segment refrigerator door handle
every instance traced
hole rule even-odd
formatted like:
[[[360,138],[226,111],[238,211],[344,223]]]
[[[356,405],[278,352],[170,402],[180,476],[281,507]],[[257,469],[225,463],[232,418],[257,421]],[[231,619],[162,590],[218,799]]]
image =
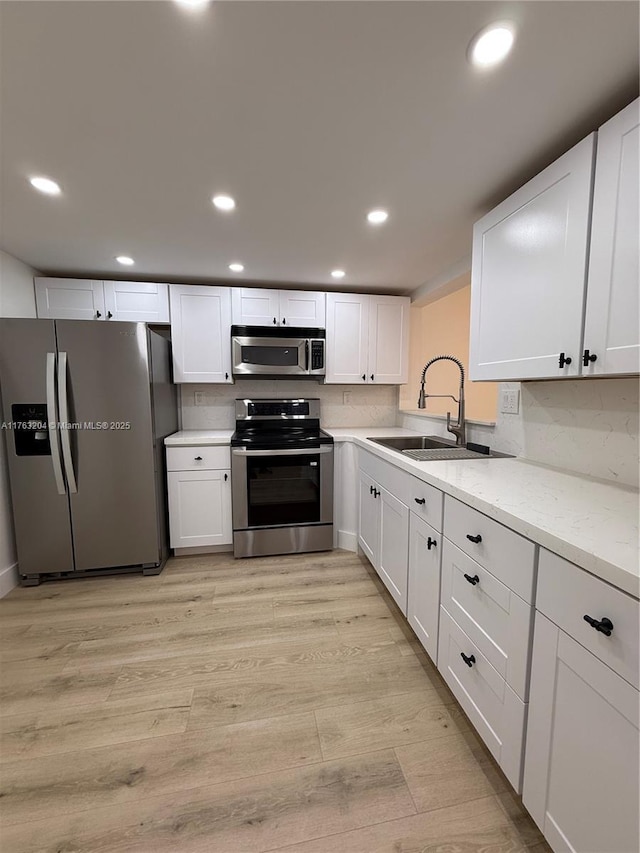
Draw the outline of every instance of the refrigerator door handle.
[[[62,450],[69,492],[73,494],[78,492],[73,462],[69,428],[69,414],[67,380],[67,353],[60,351],[58,361],[58,390],[59,412],[61,424],[60,431],[62,442]]]
[[[48,432],[50,443],[52,463],[57,491],[59,495],[64,495],[66,492],[63,474],[58,429],[58,411],[56,402],[55,383],[56,354],[48,351],[46,363],[46,387]]]

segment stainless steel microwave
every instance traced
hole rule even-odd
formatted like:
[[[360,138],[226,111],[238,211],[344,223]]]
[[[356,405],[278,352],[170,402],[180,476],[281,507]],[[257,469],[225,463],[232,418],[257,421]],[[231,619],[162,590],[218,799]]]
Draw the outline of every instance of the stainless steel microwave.
[[[322,378],[325,374],[325,333],[324,329],[290,327],[285,331],[281,328],[245,326],[231,326],[232,359],[232,372],[235,378],[255,377],[270,378],[281,376],[304,378]]]

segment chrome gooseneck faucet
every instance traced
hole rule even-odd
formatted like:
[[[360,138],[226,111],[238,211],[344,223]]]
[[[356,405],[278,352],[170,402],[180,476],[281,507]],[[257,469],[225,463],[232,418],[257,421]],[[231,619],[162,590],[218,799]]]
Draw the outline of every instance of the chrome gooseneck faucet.
[[[456,436],[456,446],[466,446],[466,440],[465,407],[464,392],[464,367],[461,361],[456,357],[449,355],[439,355],[429,360],[423,369],[421,377],[420,391],[418,403],[418,408],[423,409],[426,407],[426,397],[448,397],[458,404],[458,410],[457,421],[451,425],[451,414],[447,412],[447,430]],[[460,371],[460,377],[459,398],[457,399],[451,395],[437,395],[425,393],[425,378],[428,368],[434,363],[442,360],[446,360],[454,362],[458,367]]]

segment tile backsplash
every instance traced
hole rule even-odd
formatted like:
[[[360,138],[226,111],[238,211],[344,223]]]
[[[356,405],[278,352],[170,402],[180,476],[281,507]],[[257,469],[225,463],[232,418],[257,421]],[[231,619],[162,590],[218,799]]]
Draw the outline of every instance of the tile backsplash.
[[[277,380],[242,380],[233,385],[180,385],[182,429],[222,429],[235,427],[234,402],[236,398],[275,398],[304,397],[319,398],[321,402],[321,425],[326,427],[373,426],[395,426],[398,412],[398,387],[386,385],[325,385],[311,381]],[[201,392],[203,396],[202,405],[195,406],[195,392]],[[345,403],[345,393],[348,399]]]

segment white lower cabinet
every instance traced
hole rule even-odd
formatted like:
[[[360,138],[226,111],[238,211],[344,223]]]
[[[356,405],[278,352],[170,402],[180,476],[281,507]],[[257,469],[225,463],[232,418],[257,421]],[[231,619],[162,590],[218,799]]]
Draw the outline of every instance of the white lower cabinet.
[[[639,826],[638,720],[639,696],[635,688],[538,611],[536,615],[523,797],[524,804],[556,853],[636,853],[640,849]]]
[[[381,486],[377,498],[380,502],[379,555],[377,570],[384,583],[404,615],[407,613],[408,557],[409,523],[409,508]]]
[[[436,530],[411,511],[409,526],[409,560],[407,610],[407,618],[422,645],[435,664],[437,657],[440,587],[441,536]]]
[[[232,545],[231,482],[228,447],[169,447],[167,452],[170,546],[175,549]]]
[[[380,515],[379,502],[376,494],[377,488],[372,478],[365,472],[361,470],[359,476],[359,512],[358,535],[358,544],[372,565],[377,568],[379,549],[379,523]]]

